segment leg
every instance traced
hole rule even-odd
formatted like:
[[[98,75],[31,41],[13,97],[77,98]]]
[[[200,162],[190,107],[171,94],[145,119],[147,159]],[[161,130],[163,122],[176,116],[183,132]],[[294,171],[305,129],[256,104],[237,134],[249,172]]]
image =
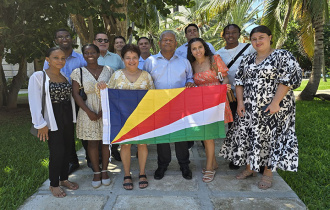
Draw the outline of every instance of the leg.
[[[140,170],[139,177],[140,180],[139,184],[139,188],[141,188],[142,189],[147,187],[148,185],[147,179],[145,171],[145,167],[148,154],[147,144],[138,144],[138,154],[139,154],[138,158]]]
[[[119,152],[118,149],[119,145],[117,144],[113,144],[111,148],[111,154],[115,160],[120,161],[121,161],[121,157]]]
[[[109,162],[110,153],[109,149],[109,145],[103,144],[102,145],[102,141],[100,141],[100,143],[102,151],[102,170],[101,172],[102,184],[106,186],[110,185],[110,183],[111,181],[107,172],[108,172],[107,170]]]
[[[163,178],[164,176],[165,171],[166,171],[169,164],[171,160],[171,153],[170,144],[168,143],[165,143],[161,144],[157,144],[158,163],[158,167],[155,172],[154,174],[154,178],[157,180],[159,180]]]
[[[100,141],[98,141],[90,140],[88,143],[88,152],[92,165],[94,173],[95,172],[100,172],[99,163],[99,155],[98,146]],[[93,182],[94,181],[100,181],[101,179],[101,177],[99,173],[98,174],[94,174]]]
[[[218,165],[215,158],[215,145],[214,140],[205,140],[204,143],[205,147],[206,159],[206,168],[204,168],[208,171],[212,171],[217,168],[218,168]]]
[[[130,190],[133,189],[132,179],[131,178],[127,178],[131,176],[130,173],[131,153],[131,145],[129,144],[125,144],[121,145],[121,153],[120,151],[121,159],[123,164],[124,172],[124,181],[123,185],[126,190]],[[126,176],[126,179],[125,178]]]
[[[186,142],[176,142],[175,145],[176,156],[178,160],[180,167],[181,172],[182,170],[182,174],[183,178],[188,179],[188,180],[192,179],[192,173],[190,169],[189,170],[189,165],[190,161],[189,160],[189,156],[188,143]]]

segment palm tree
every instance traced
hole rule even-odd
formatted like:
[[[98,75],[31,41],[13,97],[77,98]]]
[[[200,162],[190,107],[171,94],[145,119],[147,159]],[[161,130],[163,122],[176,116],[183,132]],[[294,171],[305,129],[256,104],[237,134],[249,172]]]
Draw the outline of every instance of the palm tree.
[[[275,46],[280,47],[284,39],[282,35],[285,34],[288,22],[291,16],[300,23],[301,27],[299,38],[303,48],[307,55],[309,55],[312,59],[312,72],[308,84],[298,97],[299,100],[313,100],[319,85],[322,70],[324,67],[324,48],[323,39],[324,23],[329,19],[328,8],[328,4],[329,0],[265,0],[264,15],[262,19],[262,24],[269,26],[272,30],[274,35],[274,41],[279,43]],[[281,13],[285,9],[285,14]]]

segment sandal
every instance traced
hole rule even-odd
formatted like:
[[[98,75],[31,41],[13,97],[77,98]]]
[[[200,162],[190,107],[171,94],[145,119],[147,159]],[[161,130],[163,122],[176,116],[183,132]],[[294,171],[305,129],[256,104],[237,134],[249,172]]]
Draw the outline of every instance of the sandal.
[[[102,184],[101,180],[96,181],[92,181],[92,186],[93,188],[97,188],[101,186]],[[101,174],[101,172],[94,172],[94,176],[95,175]],[[101,179],[101,177],[99,178]]]
[[[214,170],[212,171],[205,171],[205,172],[202,179],[204,181],[202,182],[208,183],[212,181],[213,181],[216,171]]]
[[[271,187],[272,185],[273,178],[272,177],[263,175],[260,182],[258,184],[259,189],[261,189],[265,190]]]
[[[206,168],[203,168],[202,170],[202,174],[205,174]],[[217,165],[214,169],[214,170],[218,169],[218,167]]]
[[[50,190],[54,197],[60,198],[64,198],[66,195],[66,194],[60,186],[57,187],[49,186],[49,190]]]
[[[144,188],[148,187],[148,181],[146,180],[142,180],[144,181],[139,181],[139,187],[140,189],[144,189]],[[139,175],[139,179],[143,178],[147,179],[147,177],[144,173],[144,175]],[[142,185],[147,185],[145,186],[140,186]]]
[[[133,188],[132,177],[130,176],[124,176],[124,182],[126,179],[130,179],[131,181],[132,182],[124,183],[123,182],[123,186],[125,190],[132,190]],[[127,188],[130,187],[132,188]]]
[[[257,176],[256,172],[255,171],[251,171],[245,170],[243,171],[235,177],[237,178],[235,179],[246,179],[248,177],[253,176],[253,177]]]
[[[62,186],[63,186],[71,190],[76,190],[80,187],[79,186],[78,184],[74,182],[70,182],[69,180],[63,180],[65,181],[60,181],[59,185]]]

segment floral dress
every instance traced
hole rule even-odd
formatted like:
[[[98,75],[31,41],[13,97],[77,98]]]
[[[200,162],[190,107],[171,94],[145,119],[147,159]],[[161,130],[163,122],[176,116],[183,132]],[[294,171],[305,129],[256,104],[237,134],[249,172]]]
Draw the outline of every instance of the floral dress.
[[[295,97],[292,90],[300,86],[302,76],[302,72],[297,61],[290,52],[283,50],[274,50],[267,58],[257,65],[255,62],[256,57],[256,53],[250,54],[244,57],[235,76],[235,84],[244,87],[243,95],[243,99],[246,111],[243,117],[239,117],[236,113],[234,124],[230,129],[219,154],[232,161],[236,165],[244,165],[249,164],[252,170],[259,171],[259,166],[267,166],[274,171],[278,168],[289,171],[297,171],[298,165],[298,143],[295,131]],[[280,104],[280,111],[272,115],[263,112],[262,108],[270,104],[277,90],[280,83],[289,87],[290,89],[284,97]]]
[[[194,79],[194,83],[198,86],[206,86],[219,85],[221,84],[217,76],[215,71],[211,69],[202,72],[196,73],[195,72],[193,79]],[[218,72],[221,72],[222,76],[224,77],[228,75],[228,69],[224,63],[219,55],[214,55],[214,59],[215,63],[214,63],[217,67],[218,68]],[[228,98],[227,98],[225,106],[225,117],[224,122],[226,123],[233,122],[233,118],[229,103]]]
[[[133,83],[129,81],[122,70],[120,69],[121,70],[117,70],[112,76],[107,86],[109,87],[107,88],[118,89],[138,90],[142,90],[153,89],[155,88],[154,85],[151,75],[147,72],[146,71],[142,71],[142,72],[138,79],[134,82]]]
[[[101,102],[95,90],[95,86],[97,83],[102,81],[107,83],[114,71],[114,70],[107,66],[104,66],[102,71],[97,80],[94,77],[85,67],[82,67],[82,71],[83,83],[84,90],[87,96],[87,100],[85,102],[87,107],[93,112],[98,113],[101,109]],[[96,121],[91,121],[85,111],[79,108],[77,119],[76,132],[77,138],[85,140],[102,140],[103,130],[102,118]],[[76,68],[72,73],[70,77],[77,82],[81,87],[80,72],[80,68]]]

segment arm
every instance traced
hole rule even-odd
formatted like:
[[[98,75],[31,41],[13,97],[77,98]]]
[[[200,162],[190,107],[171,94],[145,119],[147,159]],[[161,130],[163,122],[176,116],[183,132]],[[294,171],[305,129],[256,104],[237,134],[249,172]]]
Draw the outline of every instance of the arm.
[[[272,101],[268,107],[266,108],[265,112],[270,111],[270,114],[274,114],[278,112],[279,112],[280,108],[279,104],[282,100],[289,90],[290,89],[289,87],[282,84],[279,84],[278,88]]]
[[[43,79],[42,75],[40,80],[40,77],[38,80],[37,76],[38,77],[36,73],[30,77],[28,88],[28,96],[31,115],[32,119],[32,123],[33,123],[35,128],[38,129],[37,137],[42,141],[48,140],[48,130],[47,123],[43,117],[42,112],[41,114],[42,106],[42,85]]]
[[[236,90],[237,102],[237,114],[241,117],[243,117],[245,113],[245,108],[243,100],[243,95],[244,87],[242,86],[236,86]]]
[[[73,80],[72,81],[72,93],[74,98],[76,102],[82,110],[84,110],[90,119],[91,121],[95,121],[99,119],[102,116],[98,116],[102,114],[100,113],[96,114],[96,113],[92,111],[88,108],[83,100],[79,94],[79,85],[77,81]]]
[[[187,59],[186,60],[186,67],[187,65],[186,72],[186,82],[185,87],[189,88],[191,87],[195,87],[196,85],[194,83],[193,77],[193,73],[191,65]]]

